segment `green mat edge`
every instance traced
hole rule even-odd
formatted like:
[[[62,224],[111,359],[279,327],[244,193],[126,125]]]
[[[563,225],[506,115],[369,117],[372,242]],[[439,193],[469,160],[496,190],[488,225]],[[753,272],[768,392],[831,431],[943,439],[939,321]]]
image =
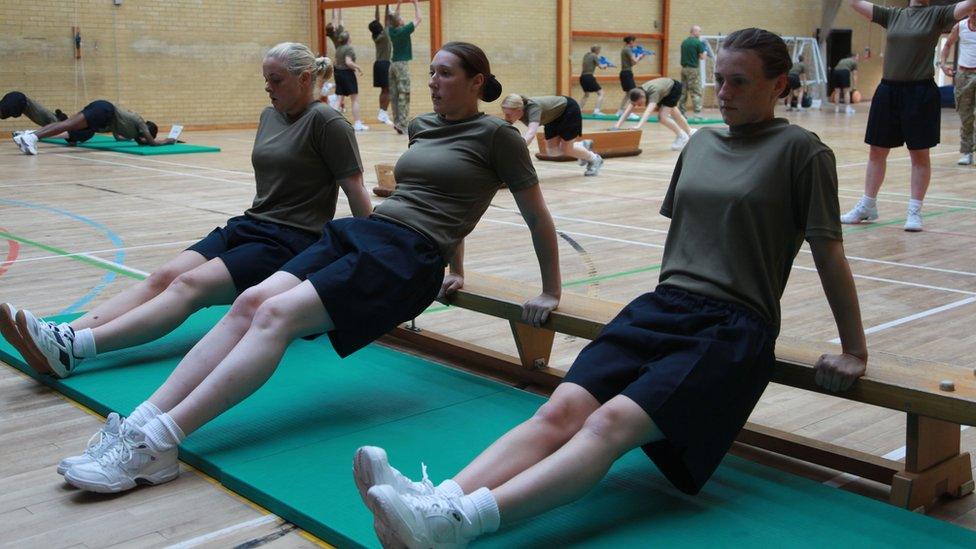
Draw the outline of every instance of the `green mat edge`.
[[[607,114],[593,115],[595,114],[583,114],[582,117],[585,120],[591,120],[614,121],[619,120],[618,116]],[[686,121],[691,125],[718,124],[725,124],[724,120],[720,119],[713,119],[703,118],[697,119],[691,118]],[[640,117],[633,114],[626,120],[631,121],[639,121]],[[655,116],[648,118],[647,122],[658,122],[659,118]]]
[[[103,136],[97,135],[87,142],[78,144],[77,147],[92,150],[106,150],[142,156],[148,156],[178,154],[187,154],[222,151],[219,147],[181,143],[182,147],[165,146],[157,147],[152,147],[153,151],[149,152],[141,146],[132,147],[125,141],[115,143],[124,144],[113,148],[109,140],[115,142],[114,138],[107,138]],[[63,146],[68,146],[66,139],[58,138],[40,138],[41,142]],[[192,147],[192,150],[186,150],[185,147]]]

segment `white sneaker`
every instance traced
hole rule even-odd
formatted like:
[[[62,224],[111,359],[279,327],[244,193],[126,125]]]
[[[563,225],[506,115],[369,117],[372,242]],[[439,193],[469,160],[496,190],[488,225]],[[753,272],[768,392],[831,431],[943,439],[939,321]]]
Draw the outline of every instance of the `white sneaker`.
[[[834,113],[836,114],[840,112],[840,108],[839,104],[835,104],[834,109]]]
[[[32,155],[37,155],[37,149],[36,145],[39,140],[33,132],[26,132],[14,137],[14,140],[25,154]]]
[[[964,155],[958,160],[957,165],[972,165],[974,160],[973,153],[969,153]]]
[[[12,132],[12,136],[16,137],[16,136],[25,134],[29,133],[33,133],[36,131],[34,130],[20,130]]]
[[[604,162],[603,158],[599,155],[595,155],[596,159],[588,163],[586,171],[584,172],[584,176],[597,176]]]
[[[389,465],[387,454],[384,449],[372,446],[365,446],[358,448],[354,456],[353,471],[354,477],[357,488],[364,503],[367,503],[367,493],[371,487],[381,485],[390,485],[399,493],[419,495],[433,495],[436,489],[427,476],[426,466],[422,464],[422,480],[418,482],[413,481]]]
[[[331,82],[325,82],[321,89],[321,96],[328,98],[332,90],[336,86]]]
[[[5,340],[13,345],[22,355],[26,352],[22,348],[23,344],[19,330],[16,324],[16,319],[17,309],[12,305],[8,303],[0,303],[0,334]]]
[[[357,132],[363,132],[368,131],[369,128],[360,121],[356,121],[354,125],[354,130]]]
[[[338,111],[340,108],[340,100],[338,96],[334,94],[327,95],[327,101],[330,106],[334,109]]]
[[[594,109],[592,114],[595,115],[599,116],[605,114],[599,109]]]
[[[580,141],[581,146],[587,150],[592,152],[593,148],[593,140],[589,139],[584,140]],[[579,159],[577,163],[581,166],[586,166],[589,162],[583,159]]]
[[[388,125],[394,125],[388,114],[386,110],[380,109],[376,118],[381,122]]]
[[[27,352],[24,357],[30,367],[39,372],[53,375],[59,378],[64,378],[69,376],[80,360],[73,355],[74,331],[66,324],[57,325],[39,320],[31,312],[24,310],[19,310],[16,315],[17,326],[24,347]]]
[[[865,204],[862,197],[851,211],[842,215],[840,219],[843,224],[857,224],[866,221],[873,221],[878,219],[878,211],[876,206],[872,207]]]
[[[845,113],[846,114],[851,115],[856,114],[856,111],[854,107],[848,105],[846,108]]]
[[[678,136],[675,140],[671,145],[671,150],[676,151],[681,151],[688,142],[690,138],[687,134],[683,134]]]
[[[393,536],[394,540],[386,539],[383,547],[433,548],[443,549],[452,548],[463,548],[481,533],[473,520],[465,515],[459,498],[440,495],[419,496],[399,493],[390,485],[380,485],[368,489],[367,504],[376,519],[375,524],[384,526],[389,529],[382,532],[378,529],[377,533],[379,537]]]
[[[906,220],[904,226],[904,230],[910,232],[919,232],[923,230],[923,223],[920,209],[909,208],[906,215]]]
[[[163,450],[158,450],[152,447],[141,428],[133,426],[124,426],[118,439],[96,459],[67,469],[64,476],[65,480],[77,488],[98,493],[115,493],[133,489],[138,483],[161,484],[179,477],[178,446]]]
[[[64,475],[69,468],[94,461],[99,457],[119,439],[120,434],[122,427],[122,421],[120,417],[117,413],[113,412],[108,415],[105,425],[96,433],[89,440],[83,454],[66,458],[60,461],[57,467],[58,474]]]

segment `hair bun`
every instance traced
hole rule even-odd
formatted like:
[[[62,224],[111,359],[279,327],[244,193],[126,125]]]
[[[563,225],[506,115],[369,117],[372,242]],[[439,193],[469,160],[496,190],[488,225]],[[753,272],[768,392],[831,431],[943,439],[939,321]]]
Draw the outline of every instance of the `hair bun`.
[[[489,75],[482,89],[482,100],[488,102],[493,102],[501,96],[503,89],[501,83],[496,79],[494,75]]]

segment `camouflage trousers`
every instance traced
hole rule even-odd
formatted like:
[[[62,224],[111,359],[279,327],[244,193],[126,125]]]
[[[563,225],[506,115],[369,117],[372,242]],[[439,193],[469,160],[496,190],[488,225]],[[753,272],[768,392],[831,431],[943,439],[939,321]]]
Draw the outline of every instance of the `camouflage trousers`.
[[[954,78],[956,108],[961,120],[960,134],[961,138],[960,151],[964,154],[976,152],[976,147],[974,141],[974,132],[976,132],[976,70],[959,70]]]
[[[397,61],[391,63],[389,71],[389,79],[390,97],[394,115],[394,126],[406,132],[406,130],[409,119],[410,89],[411,85],[408,63],[405,61]]]
[[[694,112],[699,114],[702,110],[703,102],[703,93],[700,78],[700,73],[698,68],[682,67],[681,74],[682,91],[679,102],[679,110],[683,113],[685,112],[687,99],[690,94],[693,104]]]

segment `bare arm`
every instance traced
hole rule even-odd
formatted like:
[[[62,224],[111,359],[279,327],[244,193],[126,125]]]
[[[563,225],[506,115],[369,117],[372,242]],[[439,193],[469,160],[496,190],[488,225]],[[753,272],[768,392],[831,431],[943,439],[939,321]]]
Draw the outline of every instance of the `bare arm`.
[[[418,0],[412,0],[415,10],[415,16],[413,22],[415,27],[419,26],[422,20],[422,16]]]
[[[948,63],[948,56],[959,37],[959,22],[958,24],[954,25],[945,45],[940,53],[940,68],[946,75],[952,77],[954,74],[954,67]]]
[[[834,392],[848,389],[854,382],[865,373],[868,354],[855,285],[849,265],[846,259],[842,242],[828,239],[815,238],[808,241],[824,291],[838,328],[843,355],[822,355],[816,364],[816,380],[819,385]]]
[[[873,12],[874,4],[865,0],[848,0],[848,4],[854,11],[870,21],[873,19]]]
[[[954,11],[954,17],[957,21],[962,19],[967,16],[970,11],[976,8],[976,0],[967,0],[955,4]]]
[[[614,124],[613,129],[620,129],[624,121],[626,121],[630,115],[633,111],[633,105],[628,102],[627,106],[616,123]]]
[[[349,202],[353,216],[362,218],[369,216],[372,212],[372,205],[368,194],[363,183],[363,176],[361,172],[355,175],[337,180],[338,185],[341,187]]]
[[[546,321],[550,312],[556,308],[561,296],[561,282],[558,249],[558,242],[553,221],[546,205],[539,184],[513,193],[517,205],[531,233],[534,248],[539,264],[542,280],[542,294],[527,301],[523,306],[522,320],[537,327]]]
[[[464,272],[463,267],[464,245],[463,239],[458,245],[453,256],[449,262],[448,271],[443,280],[440,292],[439,291],[438,299],[454,293],[459,289],[463,287],[463,280]]]
[[[159,141],[146,131],[141,133],[135,140],[142,145],[155,146],[167,145],[176,143],[176,139],[170,138],[166,138]],[[118,141],[120,136],[115,136]]]
[[[527,146],[531,144],[536,137],[540,124],[539,122],[532,122],[527,125],[527,130],[522,134],[523,138],[526,142]]]
[[[657,102],[649,102],[646,107],[639,121],[632,129],[640,129],[646,122],[650,115],[654,110],[657,106]]]
[[[361,75],[363,72],[360,66],[355,63],[350,56],[345,56],[345,63],[347,67],[351,68]]]

